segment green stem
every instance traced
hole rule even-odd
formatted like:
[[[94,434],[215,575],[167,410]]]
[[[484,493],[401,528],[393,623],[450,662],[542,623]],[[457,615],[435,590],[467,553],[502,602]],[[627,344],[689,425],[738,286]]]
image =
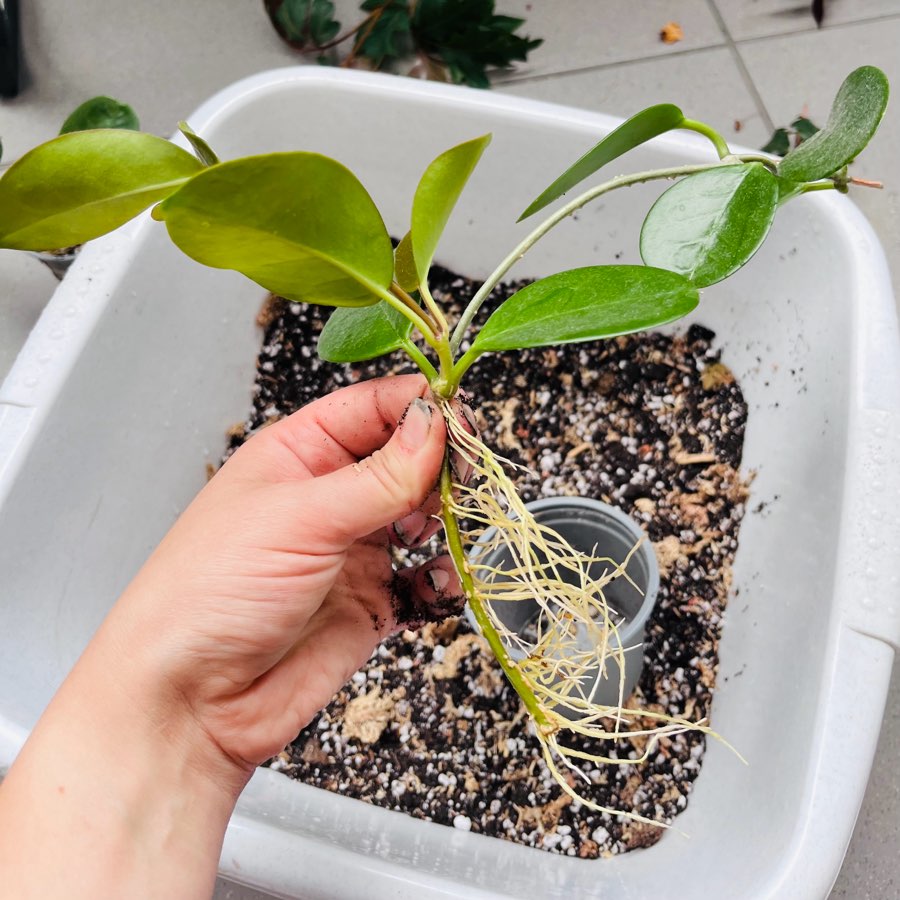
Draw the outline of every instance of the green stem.
[[[649,181],[677,177],[720,167],[727,164],[720,161],[713,163],[680,166],[620,176],[593,188],[577,197],[551,215],[521,241],[502,261],[478,290],[462,314],[454,330],[450,345],[452,352],[456,352],[477,311],[497,284],[515,263],[519,261],[531,247],[556,225],[594,199],[615,189]]]
[[[800,194],[823,190],[834,190],[838,188],[838,185],[832,181],[819,181],[804,184],[800,189]]]
[[[689,119],[683,119],[679,127],[682,129],[691,130],[708,138],[713,144],[721,160],[732,153],[730,149],[722,136],[710,126],[700,121]]]
[[[745,163],[754,162],[760,163],[773,172],[777,170],[779,160],[764,155],[751,153],[749,154],[742,154],[735,156],[735,159]]]
[[[437,351],[439,342],[427,320],[423,317],[414,303],[411,307],[405,300],[412,300],[403,292],[406,298],[395,295],[394,290],[395,285],[391,286],[390,291],[373,284],[372,289],[393,308],[409,319],[420,332],[427,343]]]
[[[472,577],[467,568],[466,557],[457,520],[452,510],[452,481],[448,457],[446,456],[441,475],[442,518],[444,522],[449,553],[454,562],[467,600],[480,629],[508,679],[539,728],[547,734],[555,731],[556,727],[545,714],[531,688],[523,678],[515,663],[510,657],[486,610],[483,602],[476,591]]]
[[[427,286],[424,282],[419,285],[419,293],[436,324],[438,328],[437,334],[438,338],[449,333],[449,326],[447,320],[442,311],[432,296]]]
[[[437,381],[439,377],[437,371],[432,364],[412,341],[406,338],[402,344],[403,348],[426,377],[430,383]]]

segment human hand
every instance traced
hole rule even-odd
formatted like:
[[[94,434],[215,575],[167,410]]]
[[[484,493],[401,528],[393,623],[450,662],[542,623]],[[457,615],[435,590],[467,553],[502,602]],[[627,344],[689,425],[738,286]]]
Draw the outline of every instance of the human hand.
[[[256,435],[233,456],[190,505],[114,607],[45,712],[0,788],[0,895],[25,900],[62,896],[87,900],[99,897],[194,898],[211,892],[222,839],[236,799],[256,764],[280,750],[330,698],[391,629],[431,615],[442,617],[461,604],[459,584],[448,558],[441,557],[415,569],[394,574],[388,537],[410,546],[434,534],[439,501],[435,492],[446,443],[446,426],[421,377],[405,376],[359,384],[330,395]],[[65,748],[65,766],[59,766],[59,748]]]
[[[120,601],[110,623],[138,634],[158,634],[152,665],[228,758],[249,769],[283,748],[369,656],[375,644],[399,626],[459,611],[461,589],[449,556],[394,574],[389,542],[415,545],[429,538],[441,525],[434,517],[441,505],[436,489],[446,441],[445,423],[420,376],[401,376],[357,384],[324,398],[260,432],[234,454],[179,519]]]

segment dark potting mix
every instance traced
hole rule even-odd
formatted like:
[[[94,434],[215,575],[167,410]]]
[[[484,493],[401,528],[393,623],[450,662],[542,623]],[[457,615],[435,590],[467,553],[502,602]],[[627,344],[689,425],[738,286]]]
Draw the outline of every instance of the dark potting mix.
[[[709,718],[718,664],[717,651],[748,487],[739,474],[747,409],[739,386],[713,346],[714,333],[696,324],[677,336],[646,334],[482,357],[464,380],[486,444],[524,469],[513,474],[523,500],[571,494],[596,498],[617,506],[643,525],[659,560],[661,581],[656,608],[648,623],[641,680],[627,706],[695,720]],[[305,783],[423,819],[572,856],[593,858],[653,845],[665,833],[662,828],[590,810],[572,800],[548,774],[525,710],[486,644],[461,617],[396,635],[379,646],[367,663],[286,749],[267,765]],[[254,407],[247,421],[231,429],[229,453],[259,429],[338,388],[368,378],[415,370],[404,354],[353,365],[326,364],[316,356],[316,339],[331,310],[269,298],[259,316],[266,335],[258,363]],[[686,806],[693,782],[700,772],[706,739],[702,733],[688,732],[661,738],[647,763],[584,767],[591,785],[579,781],[578,790],[600,805],[669,824]],[[430,273],[431,291],[442,308],[458,312],[479,285],[435,266]],[[626,760],[642,756],[648,737],[619,740],[607,755]],[[523,283],[499,285],[481,319]]]

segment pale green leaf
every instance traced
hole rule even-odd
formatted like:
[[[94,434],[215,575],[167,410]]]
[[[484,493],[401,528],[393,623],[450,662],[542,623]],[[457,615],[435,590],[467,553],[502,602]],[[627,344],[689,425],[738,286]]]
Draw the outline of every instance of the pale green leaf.
[[[159,137],[134,131],[105,129],[65,134],[33,149],[18,160],[0,180],[0,246],[14,249],[47,250],[76,245],[111,231],[135,216],[147,207],[171,194],[203,167],[191,154]]]
[[[198,159],[206,166],[211,166],[219,163],[219,159],[207,142],[196,133],[186,121],[181,121],[178,125],[180,131],[191,145]]]
[[[339,162],[313,152],[288,152],[241,158],[208,168],[154,210],[155,217],[165,220],[171,238],[186,254],[205,265],[237,270],[272,292],[289,299],[333,306],[358,306],[376,303],[391,284],[394,261],[390,239],[375,204],[358,179]]]
[[[417,290],[420,284],[412,253],[411,233],[407,232],[394,251],[394,261],[395,280],[404,291],[411,292]]]
[[[426,283],[428,274],[438,242],[453,209],[464,187],[490,140],[489,134],[458,145],[444,152],[429,164],[422,176],[414,197],[411,219],[411,238],[412,252],[419,283]]]

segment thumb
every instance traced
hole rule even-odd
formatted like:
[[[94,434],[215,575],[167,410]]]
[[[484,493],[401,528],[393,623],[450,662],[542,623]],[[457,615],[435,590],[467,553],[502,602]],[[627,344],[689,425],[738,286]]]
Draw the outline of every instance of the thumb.
[[[433,403],[417,397],[410,404],[393,434],[385,445],[367,458],[306,483],[312,508],[327,511],[315,528],[327,542],[345,546],[405,516],[422,505],[438,479],[444,455],[446,428],[442,415]]]

